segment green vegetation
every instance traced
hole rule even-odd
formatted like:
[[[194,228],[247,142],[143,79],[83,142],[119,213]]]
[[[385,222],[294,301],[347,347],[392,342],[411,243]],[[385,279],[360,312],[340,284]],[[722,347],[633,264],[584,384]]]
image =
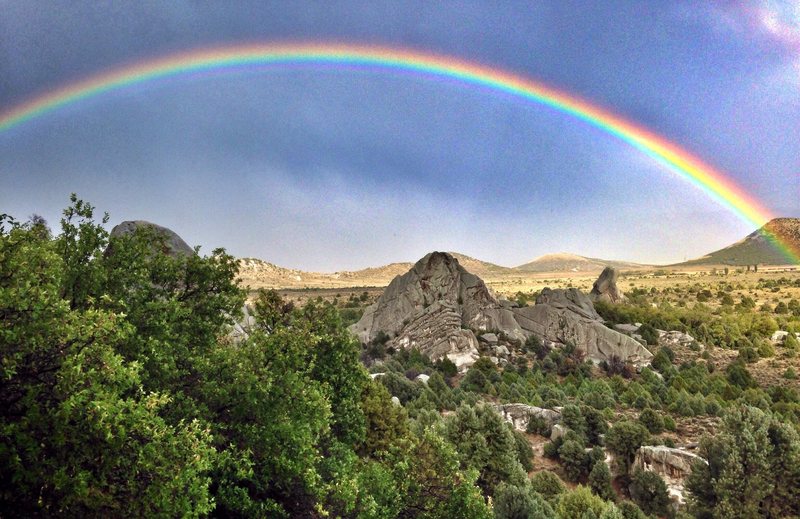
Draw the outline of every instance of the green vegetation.
[[[245,302],[245,292],[236,285],[237,261],[220,249],[206,256],[164,254],[163,238],[145,230],[113,239],[94,218],[94,208],[74,197],[54,237],[39,218],[23,224],[4,215],[0,220],[0,428],[0,507],[7,516],[174,516],[424,518],[555,517],[638,518],[671,513],[661,479],[649,472],[630,471],[640,445],[672,443],[689,419],[720,424],[718,434],[701,440],[699,452],[710,463],[698,465],[689,483],[691,512],[699,517],[798,516],[800,395],[794,386],[795,369],[781,367],[775,385],[764,384],[754,367],[788,357],[799,348],[793,335],[774,347],[768,337],[776,330],[800,331],[797,301],[786,303],[786,313],[762,312],[742,296],[708,290],[722,306],[672,306],[659,299],[661,292],[638,291],[627,305],[596,304],[608,323],[643,323],[639,332],[655,345],[659,329],[687,331],[706,347],[695,346],[690,361],[678,349],[658,348],[651,367],[639,372],[613,357],[600,370],[573,344],[552,348],[533,337],[515,351],[515,360],[500,366],[483,357],[462,375],[447,358],[434,362],[415,350],[391,351],[387,334],[360,346],[344,325],[369,302],[369,293],[354,294],[343,304],[312,300],[301,306],[286,302],[274,291],[261,291],[252,303],[255,326],[249,337],[233,340],[230,326]],[[562,409],[562,425],[569,431],[544,446],[546,456],[558,461],[557,471],[542,470],[525,434],[513,430],[490,404],[501,402]],[[551,427],[541,418],[528,424],[528,433],[549,436]],[[727,364],[714,364],[715,349],[734,351]],[[614,481],[603,448],[615,454],[618,478]],[[579,484],[567,491],[562,479]]]

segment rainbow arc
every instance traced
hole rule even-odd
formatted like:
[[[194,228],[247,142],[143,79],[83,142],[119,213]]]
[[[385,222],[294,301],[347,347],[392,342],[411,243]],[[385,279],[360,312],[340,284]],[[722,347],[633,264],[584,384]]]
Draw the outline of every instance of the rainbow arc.
[[[727,176],[691,153],[642,126],[569,93],[509,72],[450,57],[409,50],[359,45],[311,43],[295,44],[245,45],[192,51],[145,61],[91,77],[41,95],[0,114],[0,133],[68,105],[113,91],[184,74],[271,65],[319,64],[410,72],[447,79],[497,92],[504,92],[556,110],[617,137],[666,166],[668,170],[689,182],[750,226],[760,227],[773,217],[758,200],[749,195]],[[794,251],[788,243],[779,241],[777,245],[791,262],[800,262],[800,251]]]

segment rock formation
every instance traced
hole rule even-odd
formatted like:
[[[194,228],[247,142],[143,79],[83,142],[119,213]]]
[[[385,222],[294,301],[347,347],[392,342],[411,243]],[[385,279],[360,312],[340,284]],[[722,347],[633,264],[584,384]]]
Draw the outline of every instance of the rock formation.
[[[614,267],[606,266],[596,281],[594,282],[593,287],[589,295],[590,300],[594,302],[600,300],[613,303],[623,302],[627,299],[617,285],[619,273]]]
[[[686,478],[691,474],[692,466],[697,462],[708,463],[703,458],[686,450],[661,446],[641,446],[637,452],[633,467],[654,472],[664,479],[671,497],[680,504],[684,504],[684,491]]]
[[[531,419],[536,418],[543,420],[549,430],[561,422],[562,416],[560,412],[556,410],[531,406],[519,403],[512,403],[510,404],[493,404],[493,406],[498,413],[517,430],[525,432]]]
[[[478,340],[472,330],[503,330],[508,336],[520,341],[525,340],[525,335],[515,321],[512,313],[497,302],[481,279],[465,270],[454,257],[447,253],[433,252],[420,259],[410,271],[392,281],[376,303],[367,308],[360,321],[350,328],[365,344],[376,338],[380,332],[388,334],[390,338],[386,345],[395,348],[410,348],[415,347],[433,359],[439,359],[446,356],[463,370],[478,359]]]
[[[124,221],[113,228],[110,234],[111,237],[123,236],[134,233],[138,229],[148,229],[164,237],[164,244],[165,250],[159,251],[174,256],[181,255],[188,256],[196,253],[178,234],[171,230],[153,223],[141,220],[134,221]],[[110,248],[106,253],[111,253]]]
[[[524,331],[555,343],[564,344],[571,342],[586,353],[587,357],[596,362],[607,360],[614,356],[637,365],[648,364],[653,354],[633,338],[606,327],[587,296],[576,289],[572,288],[565,290],[556,290],[544,289],[533,306],[512,310],[517,322]]]
[[[367,308],[360,321],[350,328],[366,345],[382,332],[390,336],[386,346],[397,348],[417,348],[434,360],[447,357],[463,371],[478,359],[480,348],[491,348],[490,354],[502,357],[497,361],[503,363],[511,345],[520,345],[532,334],[557,345],[571,342],[586,352],[590,359],[599,362],[615,355],[624,361],[646,363],[652,354],[636,341],[605,326],[587,296],[576,289],[562,290],[544,290],[533,307],[517,308],[497,301],[481,279],[465,270],[451,254],[434,252],[419,260],[409,272],[394,279],[376,303]],[[486,331],[480,344],[474,331]]]

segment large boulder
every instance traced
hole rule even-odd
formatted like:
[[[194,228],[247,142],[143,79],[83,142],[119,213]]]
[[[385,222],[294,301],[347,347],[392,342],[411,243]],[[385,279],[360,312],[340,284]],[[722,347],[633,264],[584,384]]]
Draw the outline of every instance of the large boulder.
[[[617,285],[619,274],[615,268],[610,266],[606,266],[596,281],[594,282],[593,287],[589,295],[590,300],[594,302],[600,300],[613,303],[623,302],[627,299]]]
[[[543,420],[549,430],[561,422],[562,418],[562,414],[556,410],[527,405],[520,403],[512,403],[510,404],[493,404],[493,406],[498,413],[517,430],[525,432],[531,419],[537,418]]]
[[[684,504],[684,493],[686,480],[692,471],[692,467],[696,462],[707,463],[705,459],[687,450],[662,446],[641,446],[637,452],[633,467],[654,472],[663,478],[666,484],[671,497],[680,504]]]
[[[440,252],[433,252],[420,259],[410,271],[392,281],[376,303],[367,308],[363,316],[351,329],[363,343],[368,343],[383,333],[389,336],[388,346],[396,348],[417,348],[434,360],[447,357],[463,371],[478,359],[478,340],[472,330],[491,330],[501,332],[510,339],[524,341],[525,335],[516,322],[510,310],[501,306],[480,278],[466,271],[452,255]]]
[[[188,256],[196,254],[194,249],[187,244],[179,235],[170,229],[153,223],[141,220],[124,221],[113,228],[110,234],[111,237],[123,236],[134,233],[138,229],[145,229],[163,237],[163,249],[159,251],[173,256]],[[106,253],[112,252],[109,248]]]
[[[634,339],[606,327],[587,296],[577,289],[557,290],[544,289],[532,307],[516,308],[495,299],[481,279],[465,270],[454,257],[447,253],[433,252],[420,259],[411,270],[393,280],[375,304],[367,308],[361,319],[349,329],[365,344],[388,335],[387,346],[396,348],[416,348],[434,360],[447,357],[463,371],[476,361],[479,355],[479,342],[473,330],[489,331],[483,342],[490,345],[495,337],[509,345],[520,344],[533,334],[549,342],[563,345],[570,342],[585,352],[592,361],[599,362],[615,357],[641,365],[648,362],[653,355]]]
[[[537,299],[534,306],[512,310],[517,322],[524,332],[535,335],[554,343],[562,344],[571,343],[584,352],[590,360],[598,363],[614,356],[638,366],[648,364],[653,354],[633,338],[606,327],[587,296],[574,288],[553,290],[545,288]]]

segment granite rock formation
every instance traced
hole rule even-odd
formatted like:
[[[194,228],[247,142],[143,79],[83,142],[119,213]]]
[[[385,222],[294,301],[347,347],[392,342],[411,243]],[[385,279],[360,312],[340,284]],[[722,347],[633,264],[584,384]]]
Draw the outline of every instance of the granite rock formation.
[[[594,282],[593,287],[589,295],[590,301],[604,301],[612,303],[617,303],[626,301],[627,299],[617,285],[619,274],[615,267],[606,266],[596,281]]]
[[[360,321],[350,328],[365,345],[386,333],[389,339],[385,346],[397,349],[415,347],[434,360],[447,357],[463,371],[478,359],[481,346],[474,331],[484,331],[482,345],[491,344],[495,354],[503,355],[508,346],[520,345],[532,334],[558,346],[571,342],[584,351],[590,359],[596,362],[609,359],[613,355],[636,364],[646,363],[652,357],[651,353],[634,339],[606,327],[587,296],[576,289],[560,290],[545,289],[532,307],[518,308],[498,302],[480,278],[466,271],[452,255],[434,251],[418,261],[411,270],[393,280],[375,304],[367,308]]]
[[[194,249],[187,244],[179,235],[170,229],[153,223],[141,220],[124,221],[113,228],[110,234],[111,237],[122,236],[135,233],[137,229],[144,229],[149,230],[159,235],[163,236],[164,240],[163,244],[165,248],[161,252],[174,256],[188,256],[196,254]],[[107,253],[112,252],[107,249]]]

